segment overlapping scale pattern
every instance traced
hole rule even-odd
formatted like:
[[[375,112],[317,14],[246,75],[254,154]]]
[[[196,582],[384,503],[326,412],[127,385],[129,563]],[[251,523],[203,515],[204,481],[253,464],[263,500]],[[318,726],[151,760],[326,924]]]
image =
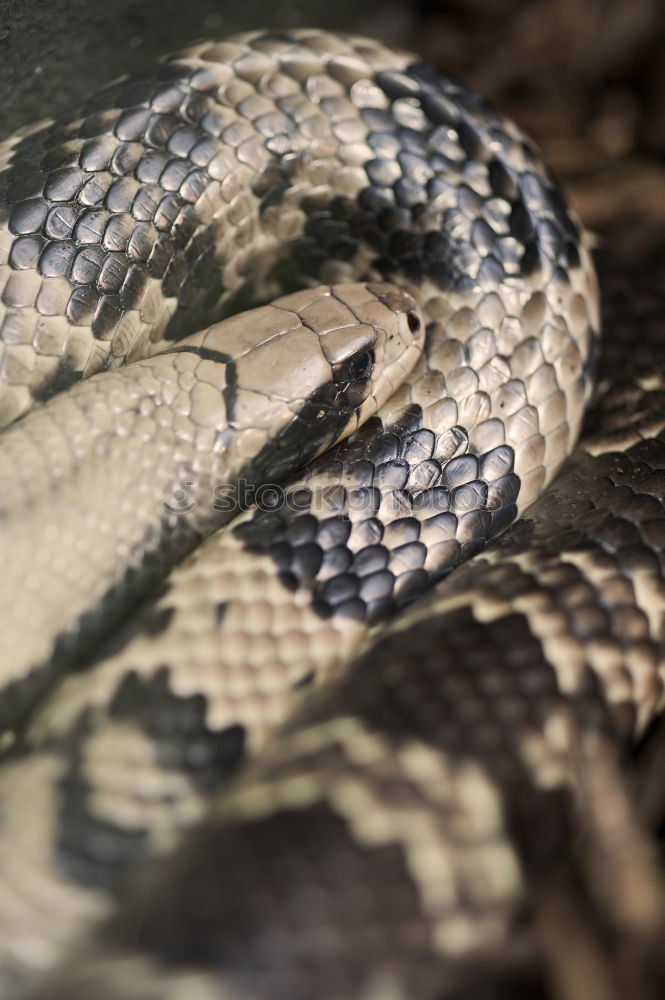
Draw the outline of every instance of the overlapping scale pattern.
[[[425,354],[412,374],[367,428],[286,483],[281,494],[248,495],[231,530],[212,537],[166,579],[162,590],[104,645],[73,650],[84,670],[65,679],[36,714],[0,778],[6,810],[0,825],[4,964],[8,977],[51,965],[62,948],[111,907],[107,888],[121,884],[144,854],[162,850],[202,813],[202,788],[227,778],[248,750],[255,753],[309,687],[333,676],[386,621],[488,543],[538,497],[574,444],[591,384],[598,327],[594,272],[582,234],[535,148],[481,99],[408,53],[394,53],[367,39],[303,30],[255,33],[220,43],[204,42],[165,62],[144,81],[114,84],[79,115],[9,141],[1,198],[0,254],[2,420],[9,421],[39,397],[86,373],[149,352],[220,314],[304,285],[362,279],[395,281],[417,300],[429,325]],[[281,894],[299,861],[276,846],[274,865],[256,861],[266,844],[315,840],[302,884],[320,900],[313,931],[301,934],[301,897],[256,908],[251,894],[238,919],[238,942],[260,909],[269,944],[257,943],[259,962],[275,951],[270,918],[291,929],[268,994],[324,998],[328,987],[371,1000],[397,988],[380,961],[413,945],[427,968],[449,947],[462,949],[476,920],[496,943],[521,891],[522,874],[502,825],[496,787],[475,765],[459,775],[429,747],[404,756],[391,737],[365,738],[363,720],[334,739],[329,772],[321,742],[321,779],[307,773],[270,806],[292,809],[288,819],[263,817],[260,790],[255,817],[239,839],[233,829],[220,841],[233,866],[253,865],[256,893]],[[219,984],[199,972],[147,973],[140,960],[136,984],[157,977],[164,997],[190,988],[218,996]],[[335,782],[356,747],[350,792],[319,803],[321,782]],[[429,856],[439,872],[430,892],[413,878]],[[432,822],[432,775],[444,782],[442,814]],[[360,903],[352,888],[339,904],[339,880],[372,884]],[[339,937],[338,921],[368,945],[362,955]],[[307,973],[302,975],[289,949],[298,936]],[[297,787],[317,799],[305,818]],[[225,497],[223,483],[207,499],[197,494],[197,505]],[[363,775],[362,747],[379,769]],[[365,977],[365,961],[374,956],[377,979]],[[331,941],[332,966],[317,962]],[[392,911],[395,928],[381,924]]]

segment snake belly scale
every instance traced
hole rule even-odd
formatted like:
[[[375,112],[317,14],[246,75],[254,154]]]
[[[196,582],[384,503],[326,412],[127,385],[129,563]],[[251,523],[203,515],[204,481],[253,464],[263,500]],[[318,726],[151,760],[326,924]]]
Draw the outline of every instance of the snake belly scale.
[[[306,806],[307,838],[295,831],[304,858],[331,843],[333,862],[299,870],[315,913],[321,877],[332,900],[346,857],[359,880],[367,844],[380,845],[379,869],[365,866],[367,900],[389,875],[431,859],[439,873],[446,869],[447,841],[418,797],[428,775],[439,789],[443,816],[448,766],[428,744],[393,753],[383,736],[369,733],[350,698],[348,715],[334,707],[270,754],[270,735],[310,685],[345,672],[353,655],[400,610],[485,546],[540,495],[574,445],[591,388],[598,334],[596,280],[583,234],[534,147],[480,98],[411,55],[353,36],[305,30],[255,32],[220,42],[203,42],[162,62],[141,80],[114,83],[69,119],[36,125],[4,142],[0,188],[0,410],[8,476],[29,436],[36,467],[53,468],[54,452],[43,444],[49,413],[64,414],[57,464],[78,471],[78,455],[67,456],[69,412],[79,397],[98,401],[106,381],[158,367],[216,363],[200,349],[234,354],[224,340],[250,342],[271,310],[291,310],[295,325],[319,295],[348,309],[323,331],[347,327],[349,309],[377,343],[388,323],[381,388],[319,439],[314,431],[283,450],[303,462],[368,415],[363,428],[286,481],[297,505],[251,506],[221,532],[197,501],[221,471],[201,458],[191,476],[195,508],[173,512],[172,521],[189,540],[160,566],[160,586],[116,628],[100,607],[103,592],[78,573],[59,594],[55,617],[68,637],[63,647],[39,629],[21,662],[12,639],[3,668],[2,721],[14,740],[0,771],[0,964],[8,989],[29,984],[71,947],[92,956],[38,995],[84,996],[114,948],[80,942],[86,931],[113,912],[115,896],[148,856],[165,853],[212,805],[211,819],[192,833],[181,853],[160,862],[151,932],[130,944],[132,895],[102,932],[121,945],[108,985],[108,997],[369,998],[402,988],[384,957],[439,933],[443,949],[463,951],[470,938],[460,911],[448,930],[437,929],[432,906],[411,886],[379,907],[394,916],[396,932],[356,950],[305,935],[270,906],[251,877],[234,934],[224,913],[212,937],[206,919],[217,911],[214,892],[197,918],[180,878],[193,852],[224,883],[216,867],[217,816],[224,816],[219,851],[229,850],[228,896],[240,897],[234,829],[261,840],[250,861],[275,850],[278,896],[291,899],[282,873],[298,865],[281,850],[292,809]],[[500,825],[493,781],[470,768],[464,790],[487,805],[487,871],[501,880],[509,912],[518,876],[490,842]],[[112,558],[132,544],[132,503],[115,512]],[[476,922],[480,943],[501,936],[502,911],[488,903]],[[28,483],[10,500],[9,521],[37,509]],[[259,755],[258,772],[221,794],[248,752]],[[287,473],[270,437],[263,474]],[[331,335],[326,374],[350,360]],[[369,785],[340,776],[342,757],[366,772]],[[293,345],[264,367],[299,363],[304,349]],[[220,318],[287,293],[289,298],[256,313]],[[82,607],[98,616],[96,632],[81,626]],[[205,534],[211,534],[181,565],[170,565]],[[428,330],[423,352],[416,362],[421,314]],[[333,978],[324,956],[345,956]],[[268,407],[258,426],[280,423]],[[258,376],[259,395],[271,385],[268,372]],[[134,446],[147,456],[152,442],[139,437]],[[308,772],[310,758],[321,763],[320,779]],[[368,347],[359,333],[352,342],[362,356]]]

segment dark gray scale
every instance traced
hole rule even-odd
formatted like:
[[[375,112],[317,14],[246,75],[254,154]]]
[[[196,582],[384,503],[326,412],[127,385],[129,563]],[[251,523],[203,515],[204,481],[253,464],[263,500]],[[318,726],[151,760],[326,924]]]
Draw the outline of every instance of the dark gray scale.
[[[409,543],[418,539],[420,534],[420,523],[414,518],[408,517],[404,517],[399,519],[391,521],[386,525],[383,535],[384,544],[392,548],[398,547]]]
[[[98,296],[97,291],[93,286],[83,285],[76,285],[73,290],[66,307],[66,315],[69,321],[74,325],[91,325],[92,321],[98,301]]]
[[[314,580],[322,567],[323,559],[323,553],[320,546],[318,546],[314,540],[310,543],[302,544],[297,546],[294,550],[291,565],[292,571],[298,580],[305,579]]]
[[[49,213],[49,207],[42,201],[38,199],[28,199],[19,203],[12,211],[10,226],[12,232],[17,235],[39,233]],[[59,205],[57,209],[58,214],[63,210]]]
[[[47,242],[40,256],[38,265],[40,273],[46,276],[69,276],[76,253],[76,248],[74,244],[69,242],[56,240]]]
[[[441,476],[441,463],[436,460],[427,460],[410,465],[407,483],[405,484],[412,493],[431,488],[435,482],[439,481]]]
[[[354,598],[357,594],[359,584],[356,575],[352,574],[340,574],[324,584],[321,594],[322,599],[326,605],[334,609],[336,605],[341,604],[348,600]]]
[[[450,489],[453,489],[476,478],[478,471],[478,462],[475,456],[471,455],[465,455],[451,459],[446,465],[442,473],[442,485]]]
[[[319,540],[322,550],[322,555],[321,562],[317,576],[319,581],[325,581],[336,577],[345,574],[351,566],[353,562],[353,553],[343,544],[337,545],[327,548],[325,546],[325,538]]]
[[[354,571],[360,577],[375,573],[383,569],[387,566],[390,554],[388,549],[385,545],[377,544],[365,548],[356,553],[353,562]]]
[[[409,464],[404,460],[397,460],[381,464],[376,468],[374,480],[379,491],[393,489],[398,490],[403,488],[406,484],[409,473]]]
[[[433,487],[425,489],[413,491],[413,506],[415,510],[424,515],[432,516],[438,513],[449,511],[451,499],[449,490],[442,487]]]
[[[12,268],[17,269],[26,269],[35,268],[46,245],[46,242],[42,236],[38,235],[20,237],[13,242],[9,256],[9,263]]]

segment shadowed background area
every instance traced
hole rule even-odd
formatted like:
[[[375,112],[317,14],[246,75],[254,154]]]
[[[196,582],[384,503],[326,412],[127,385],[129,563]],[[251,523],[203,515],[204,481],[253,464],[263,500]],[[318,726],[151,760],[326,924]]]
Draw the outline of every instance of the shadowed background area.
[[[660,247],[665,226],[665,118],[662,113],[665,90],[665,8],[659,0],[373,0],[336,0],[295,0],[272,3],[262,0],[187,0],[115,0],[111,3],[83,0],[0,0],[0,136],[4,137],[22,125],[67,109],[99,86],[124,73],[140,73],[143,66],[161,54],[206,35],[221,35],[254,27],[304,24],[367,33],[387,42],[411,48],[488,95],[538,141],[583,219],[607,247],[616,247],[634,260],[647,258]]]
[[[0,135],[5,136],[22,125],[67,109],[104,84],[123,74],[137,75],[157,57],[203,37],[214,37],[254,28],[302,24],[375,34],[396,44],[405,33],[407,6],[390,0],[366,0],[360,5],[349,0],[303,0],[270,3],[264,0],[113,0],[107,4],[100,0],[0,0]]]

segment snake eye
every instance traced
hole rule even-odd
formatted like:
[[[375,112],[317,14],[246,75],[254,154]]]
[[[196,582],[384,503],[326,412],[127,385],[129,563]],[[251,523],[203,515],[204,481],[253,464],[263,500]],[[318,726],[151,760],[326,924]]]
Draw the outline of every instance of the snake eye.
[[[367,350],[335,366],[334,375],[336,382],[357,382],[365,380],[371,372],[373,364],[373,355],[372,351]]]
[[[410,331],[415,334],[419,330],[421,325],[419,317],[413,312],[407,312],[407,320]]]

